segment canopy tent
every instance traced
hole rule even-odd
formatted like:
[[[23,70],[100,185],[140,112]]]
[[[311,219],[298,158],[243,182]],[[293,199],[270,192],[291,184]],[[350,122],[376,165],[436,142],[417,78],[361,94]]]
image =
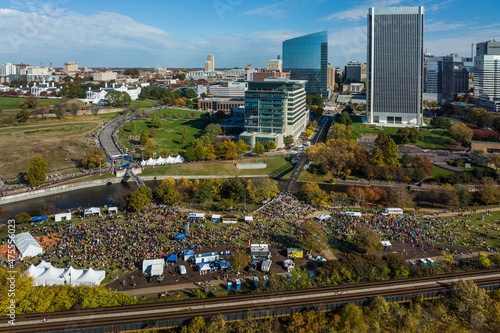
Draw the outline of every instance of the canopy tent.
[[[77,280],[75,282],[76,285],[100,285],[100,284],[105,277],[105,270],[101,270],[97,271],[90,268],[89,269],[85,271],[81,277]]]
[[[19,255],[20,259],[23,259],[27,257],[33,257],[44,253],[43,248],[29,232],[19,234],[15,236],[15,245],[20,254]]]
[[[227,261],[219,261],[219,268],[222,269],[229,269],[231,268],[231,264]]]
[[[163,274],[164,272],[165,259],[144,259],[143,261],[142,268],[142,272],[146,274],[148,274],[152,276],[159,276]]]
[[[346,215],[349,216],[362,216],[361,212],[346,212]]]
[[[71,220],[72,218],[72,214],[70,213],[61,213],[59,214],[55,214],[55,222],[59,222],[63,220]]]
[[[51,266],[45,270],[45,272],[38,276],[35,280],[35,286],[44,286],[63,285],[64,283],[64,279],[60,276],[64,273],[65,269],[61,268],[56,268],[52,266]]]
[[[329,214],[322,214],[324,215],[320,215],[316,217],[318,220],[325,220],[331,217],[331,215]]]
[[[211,218],[213,222],[218,222],[220,220],[221,216],[221,215],[216,214],[212,214]]]
[[[45,272],[46,268],[47,267],[38,267],[31,264],[29,268],[28,268],[26,272],[30,276],[34,279],[36,278]]]
[[[77,281],[83,274],[84,272],[84,270],[80,269],[76,269],[71,266],[62,274],[62,278],[64,279],[65,283],[65,284],[69,284],[73,285],[73,282]]]
[[[158,157],[157,159],[150,158],[146,160],[141,161],[141,166],[152,166],[156,165],[175,164],[184,163],[184,158],[179,155],[175,157],[168,156],[167,158]]]
[[[101,209],[98,207],[90,207],[92,208],[85,209],[84,212],[84,216],[87,215],[91,215],[98,214],[100,217],[101,213]]]
[[[177,234],[175,237],[175,239],[183,239],[187,236],[184,234]]]
[[[208,272],[211,270],[210,264],[208,263],[202,263],[198,264],[198,265],[200,273],[201,274]]]
[[[46,216],[36,216],[38,217],[33,217],[30,222],[35,222],[47,220],[49,218]]]
[[[183,260],[185,261],[189,261],[194,258],[194,250],[184,250],[183,253]]]
[[[167,258],[167,262],[170,262],[177,263],[177,255],[175,254],[170,254],[172,255],[168,255]]]
[[[37,265],[35,266],[37,267],[48,268],[52,266],[50,262],[47,262],[43,260]]]
[[[253,216],[245,216],[245,221],[253,221]]]
[[[205,218],[205,214],[203,213],[189,213],[189,218]]]
[[[390,241],[380,241],[381,244],[385,247],[391,247],[392,245]]]
[[[108,210],[108,214],[114,213],[115,214],[119,213],[118,212],[118,207],[109,207]]]

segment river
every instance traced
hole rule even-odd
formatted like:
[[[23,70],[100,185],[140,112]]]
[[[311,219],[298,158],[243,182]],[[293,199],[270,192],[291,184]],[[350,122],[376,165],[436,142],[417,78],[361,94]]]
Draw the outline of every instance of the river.
[[[133,182],[126,183],[118,183],[96,187],[66,192],[18,202],[7,204],[1,206],[4,210],[8,212],[9,216],[0,219],[3,222],[22,212],[27,212],[32,216],[50,214],[59,211],[66,211],[70,209],[93,207],[101,207],[105,205],[112,206],[122,206],[125,202],[124,197],[137,187]],[[349,185],[327,184],[321,184],[320,187],[326,191],[344,192]],[[153,189],[162,182],[161,181],[147,181],[145,184]],[[295,193],[299,190],[303,183],[296,183],[294,187]],[[280,187],[283,188],[287,182],[283,180],[279,180]]]

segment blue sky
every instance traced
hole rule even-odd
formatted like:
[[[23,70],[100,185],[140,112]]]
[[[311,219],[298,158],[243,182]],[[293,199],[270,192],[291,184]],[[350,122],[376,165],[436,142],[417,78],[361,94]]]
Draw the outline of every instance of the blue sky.
[[[255,67],[266,67],[268,60],[281,53],[281,46],[286,34],[289,38],[324,30],[329,31],[329,62],[336,66],[343,66],[350,60],[366,61],[366,15],[369,7],[423,5],[425,9],[425,39],[424,46],[431,54],[440,55],[455,53],[470,55],[470,44],[496,38],[500,41],[500,2],[496,0],[478,0],[474,2],[462,0],[356,0],[344,1],[322,0],[284,0],[280,1],[234,0],[153,1],[105,0],[56,0],[14,1],[0,0],[0,63],[8,62],[38,64],[42,62],[59,67],[66,61],[77,61],[80,66],[139,67],[202,67],[208,54],[214,54],[216,68],[227,67],[241,67],[250,63]]]

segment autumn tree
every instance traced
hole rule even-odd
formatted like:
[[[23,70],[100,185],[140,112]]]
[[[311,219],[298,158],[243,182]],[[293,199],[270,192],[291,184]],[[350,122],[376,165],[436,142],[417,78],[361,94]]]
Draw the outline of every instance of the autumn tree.
[[[294,139],[292,135],[289,135],[285,137],[284,142],[286,146],[289,146],[293,144],[294,143]]]
[[[388,137],[385,133],[379,133],[375,141],[375,147],[372,154],[372,164],[381,166],[394,167],[398,167],[399,165],[398,149],[393,139]]]
[[[242,251],[238,251],[234,253],[229,257],[229,261],[234,269],[239,272],[241,269],[249,265],[250,263],[250,255]]]
[[[252,152],[257,155],[261,155],[264,154],[265,150],[264,146],[258,141],[257,141],[254,146]]]
[[[490,178],[484,178],[481,182],[479,189],[475,194],[477,200],[482,203],[486,205],[496,204],[500,202],[500,189],[496,186],[496,182]]]
[[[175,182],[172,182],[173,179],[165,179],[162,183],[155,188],[154,192],[154,196],[162,202],[169,205],[174,204],[178,202],[182,199],[180,194],[175,187]]]
[[[136,123],[132,120],[129,125],[130,125],[130,129],[132,135],[133,134],[137,131],[137,127]]]
[[[348,140],[354,138],[352,127],[344,125],[345,124],[336,123],[331,127],[330,132],[330,138],[333,139],[344,139]]]
[[[103,165],[106,163],[106,155],[103,149],[101,148],[92,148],[91,150],[86,153],[85,157],[82,161],[81,163],[84,168],[89,169],[87,168],[93,169]]]
[[[449,132],[453,139],[460,143],[464,145],[469,145],[472,139],[473,135],[473,131],[463,123],[461,122],[455,122],[450,126],[449,131]]]
[[[140,135],[140,143],[141,145],[145,145],[148,141],[149,137],[146,131],[144,130],[143,130]]]
[[[152,128],[151,126],[149,137],[151,138],[155,138],[156,136],[156,130],[154,126]]]
[[[270,178],[256,178],[248,181],[247,189],[250,197],[255,203],[260,203],[265,200],[268,200],[277,195],[279,192],[278,182]]]
[[[434,167],[433,163],[428,157],[424,156],[414,156],[411,158],[411,162],[413,169],[412,176],[415,181],[422,181],[431,176]]]
[[[365,227],[358,227],[355,234],[354,239],[354,243],[362,253],[375,254],[378,252],[382,251],[383,248],[380,242],[380,238],[378,236],[371,228]]]
[[[152,193],[150,188],[144,185],[141,188],[137,189],[132,192],[126,197],[127,205],[129,209],[136,212],[141,211],[146,208],[149,204],[152,198]]]
[[[322,164],[330,170],[334,174],[340,174],[353,167],[356,159],[356,156],[360,149],[359,145],[356,140],[341,138],[339,139],[330,139],[325,143],[319,143],[307,150],[307,155],[312,162],[317,165]]]
[[[28,168],[25,178],[28,182],[30,186],[35,187],[41,185],[46,179],[46,174],[49,170],[48,165],[46,160],[41,157],[37,156],[30,161]]]
[[[318,184],[313,182],[308,182],[301,187],[299,194],[299,198],[304,201],[312,205],[327,205],[329,202],[329,196],[324,190],[320,189]]]
[[[147,157],[153,157],[155,149],[155,144],[152,139],[148,139],[145,145],[145,152]]]
[[[220,156],[224,158],[225,159],[234,159],[239,157],[238,149],[236,144],[235,142],[230,140],[226,140],[219,145],[218,148],[220,152]]]
[[[237,142],[237,150],[239,155],[245,155],[250,147],[241,139]]]
[[[300,239],[300,243],[303,248],[311,252],[319,252],[327,247],[327,239],[324,231],[317,220],[310,219],[303,222],[299,228],[303,238]]]
[[[399,185],[391,188],[391,189],[388,194],[388,200],[391,204],[402,207],[412,207],[415,205],[414,200],[414,196],[409,190],[406,185],[402,184]]]
[[[266,144],[266,149],[268,150],[272,150],[276,149],[276,143],[273,141],[268,141]]]

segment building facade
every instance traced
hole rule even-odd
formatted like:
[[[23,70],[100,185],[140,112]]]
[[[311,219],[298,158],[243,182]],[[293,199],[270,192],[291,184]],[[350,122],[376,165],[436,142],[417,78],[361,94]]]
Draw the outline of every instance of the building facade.
[[[205,63],[204,69],[209,72],[212,71],[214,71],[214,56],[213,54],[209,54]]]
[[[327,69],[327,89],[328,89],[330,93],[334,91],[335,87],[335,67],[331,66],[328,62]]]
[[[6,63],[0,66],[0,76],[4,76],[15,75],[16,73],[16,66],[11,63]]]
[[[245,92],[248,86],[247,82],[228,82],[228,86],[222,86],[216,85],[209,87],[209,93],[215,97],[228,98],[245,98]]]
[[[107,81],[116,80],[117,78],[117,73],[112,71],[107,71],[105,72],[100,72],[94,73],[92,74],[94,82],[95,81]]]
[[[477,43],[477,54],[474,60],[474,96],[479,98],[479,106],[484,108],[492,112],[500,112],[500,42],[492,41]]]
[[[65,62],[63,66],[63,71],[67,73],[70,72],[77,72],[78,70],[78,64],[75,62]]]
[[[306,88],[307,94],[320,94],[325,100],[328,96],[327,87],[327,70],[328,48],[328,31],[319,32],[283,41],[283,71],[292,73],[290,75],[291,80],[307,80]]]
[[[346,64],[345,69],[345,81],[357,83],[361,82],[362,80],[362,64],[355,60],[353,60]]]
[[[476,46],[476,56],[491,55],[500,55],[500,42],[495,40],[489,40],[491,41],[477,43]]]
[[[309,118],[309,112],[306,107],[306,82],[302,80],[276,79],[268,79],[263,82],[248,82],[249,86],[245,96],[245,107],[244,120],[245,132],[240,134],[240,139],[242,139],[249,145],[254,146],[257,140],[265,146],[269,141],[275,142],[278,148],[284,147],[284,138],[290,134],[296,140],[305,129]]]
[[[283,71],[283,63],[279,56],[278,55],[277,59],[273,59],[268,61],[268,65],[267,69],[269,70],[281,72]]]
[[[423,35],[424,7],[404,7],[370,8],[368,16],[367,95],[367,122],[381,124],[416,125],[422,125],[423,63]]]
[[[274,70],[266,69],[260,69],[258,70],[250,73],[249,77],[249,81],[259,81],[261,82],[268,78],[289,78],[291,73],[287,72],[283,72]]]
[[[242,107],[246,103],[242,100],[219,99],[199,99],[198,102],[198,110],[225,111],[230,111],[234,108]]]

